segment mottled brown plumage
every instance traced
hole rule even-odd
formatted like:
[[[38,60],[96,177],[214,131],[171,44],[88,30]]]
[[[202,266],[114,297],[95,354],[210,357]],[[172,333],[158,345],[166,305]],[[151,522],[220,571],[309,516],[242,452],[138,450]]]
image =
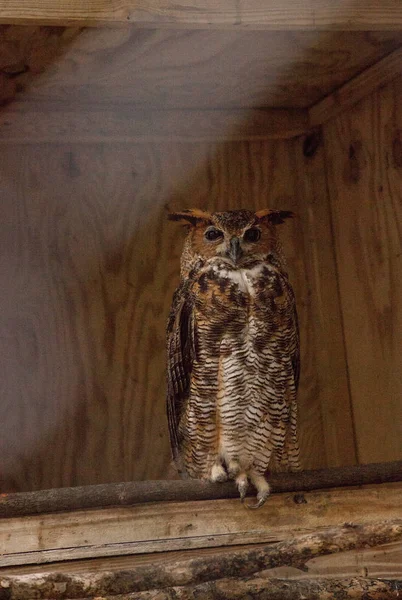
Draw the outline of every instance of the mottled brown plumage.
[[[258,506],[262,505],[270,492],[265,474],[269,466],[299,470],[299,454],[297,438],[297,410],[296,397],[299,375],[299,338],[295,302],[277,235],[277,226],[293,214],[287,211],[262,210],[255,213],[245,210],[210,213],[194,209],[169,215],[170,219],[186,223],[189,227],[181,259],[181,282],[175,293],[167,329],[168,377],[167,411],[173,456],[179,469],[190,477],[221,481],[229,477],[235,479],[243,500],[250,479],[257,489]]]

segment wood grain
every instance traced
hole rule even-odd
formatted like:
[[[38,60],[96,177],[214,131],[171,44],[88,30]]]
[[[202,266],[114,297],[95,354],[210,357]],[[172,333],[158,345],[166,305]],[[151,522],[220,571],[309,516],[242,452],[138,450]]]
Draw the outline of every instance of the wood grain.
[[[310,244],[303,227],[304,211],[294,175],[294,165],[287,141],[218,144],[64,145],[11,147],[0,156],[2,219],[0,242],[1,312],[1,423],[0,451],[2,458],[1,491],[20,491],[167,477],[170,459],[165,412],[165,322],[174,289],[178,281],[182,236],[180,227],[165,221],[165,204],[169,203],[171,209],[198,206],[214,210],[246,207],[258,209],[268,205],[292,210],[300,216],[282,229],[291,279],[296,290],[302,337],[302,375],[299,399],[303,467],[318,468],[327,466],[321,416],[319,376],[311,324],[314,319],[310,291],[315,283],[309,279]]]
[[[0,520],[0,566],[48,562],[86,558],[218,546],[286,541],[295,543],[298,536],[308,535],[324,527],[330,533],[332,527],[342,527],[335,537],[344,545],[344,549],[353,548],[348,543],[347,526],[343,527],[345,523],[354,524],[348,527],[354,539],[361,534],[360,526],[376,527],[379,522],[386,521],[388,534],[383,543],[395,541],[401,537],[400,512],[402,488],[398,483],[355,490],[341,490],[305,493],[305,503],[294,503],[293,495],[285,494],[274,495],[260,511],[249,511],[237,500],[223,500],[181,503],[154,503],[129,507],[109,508],[41,516],[32,516]],[[380,536],[377,531],[376,544],[382,544]],[[313,556],[304,555],[304,561]]]
[[[402,45],[402,32],[327,32],[318,34],[313,32],[284,32],[216,31],[181,31],[122,29],[35,28],[29,35],[24,27],[12,27],[4,32],[13,38],[5,44],[9,70],[17,61],[30,69],[12,78],[18,85],[18,98],[27,100],[58,101],[64,110],[83,109],[86,104],[87,110],[117,110],[124,104],[148,110],[152,108],[227,109],[273,107],[296,108],[311,106]]]
[[[361,102],[352,109],[326,125],[325,134],[329,186],[334,226],[341,299],[359,461],[363,463],[379,459],[393,460],[402,458],[402,382],[400,364],[400,348],[402,337],[402,320],[399,300],[402,294],[401,224],[402,186],[401,134],[402,130],[402,80],[400,78]]]
[[[70,110],[48,111],[46,103],[42,103],[35,109],[21,101],[2,111],[0,118],[0,144],[65,143],[83,144],[105,143],[183,142],[206,141],[212,142],[225,141],[237,141],[292,138],[309,130],[307,111],[300,109],[276,109],[182,110],[148,111],[126,106],[117,111],[91,110],[74,112]]]
[[[58,147],[33,147],[9,152],[1,156],[3,223],[1,276],[4,286],[2,290],[2,389],[2,489],[31,489],[159,476],[166,472],[169,456],[163,401],[164,377],[164,326],[166,307],[170,300],[166,274],[166,262],[158,259],[160,250],[167,258],[169,251],[158,238],[170,177],[174,177],[174,158],[166,168],[159,164],[159,149],[145,146],[128,153],[125,147],[87,147],[80,149],[65,145]],[[160,219],[150,236],[148,228],[156,213]]]
[[[323,124],[354,105],[360,100],[369,95],[377,88],[390,82],[402,74],[402,48],[399,48],[367,69],[337,90],[310,108],[309,113],[309,117],[310,125],[314,127]]]
[[[309,259],[306,266],[311,287],[311,313],[312,319],[310,326],[312,331],[319,390],[319,405],[314,407],[320,414],[324,434],[323,438],[328,466],[354,464],[357,459],[355,438],[348,375],[337,275],[337,266],[333,243],[333,237],[323,141],[320,133],[316,132],[294,142],[295,175],[298,183],[297,187],[304,218],[303,224],[308,241]]]
[[[10,576],[13,583],[19,582],[16,576],[24,575],[25,583],[33,588],[40,574],[42,581],[62,581],[62,577],[83,581],[83,576],[95,572],[102,575],[107,574],[109,585],[116,584],[122,574],[142,571],[143,577],[149,569],[158,570],[161,566],[167,570],[172,571],[171,565],[177,563],[183,565],[195,559],[202,561],[209,560],[211,556],[216,562],[221,556],[240,551],[259,550],[265,548],[263,544],[192,549],[164,553],[155,553],[96,558],[71,562],[67,561],[50,564],[14,566],[0,568],[0,581]],[[402,579],[402,541],[396,541],[371,547],[367,547],[367,538],[364,538],[365,547],[343,550],[347,545],[346,540],[350,541],[348,534],[351,528],[347,531],[343,529],[345,543],[343,548],[336,548],[336,552],[306,559],[302,569],[287,565],[272,567],[266,565],[261,573],[264,577],[279,578],[286,580],[306,578],[311,579],[333,577],[357,577]],[[93,589],[91,593],[99,593],[102,579],[98,577],[98,589]],[[273,550],[275,545],[270,543],[269,547]]]
[[[385,0],[380,7],[376,1],[355,0],[351,2],[347,0],[309,0],[308,2],[284,0],[241,0],[237,2],[233,0],[195,0],[184,6],[157,0],[130,0],[122,4],[114,0],[88,0],[84,3],[78,0],[60,0],[56,5],[50,0],[33,1],[29,0],[9,0],[1,7],[0,18],[3,23],[30,23],[65,25],[75,23],[93,26],[134,23],[138,26],[202,28],[239,28],[243,27],[268,30],[277,29],[293,30],[303,29],[324,30],[336,28],[351,30],[394,30],[402,27],[402,19],[401,8],[398,0]]]

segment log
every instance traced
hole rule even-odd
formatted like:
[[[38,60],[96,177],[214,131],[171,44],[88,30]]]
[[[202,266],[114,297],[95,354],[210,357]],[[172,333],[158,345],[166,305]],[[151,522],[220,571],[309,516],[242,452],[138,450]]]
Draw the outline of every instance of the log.
[[[31,492],[0,494],[0,517],[10,517],[111,506],[122,506],[148,502],[210,500],[238,497],[238,492],[233,482],[217,484],[196,480],[162,481],[142,481],[112,484],[104,484],[67,488],[61,488]],[[402,461],[388,462],[317,470],[304,471],[299,473],[272,473],[269,479],[273,492],[298,492],[347,486],[354,486],[402,481]],[[298,500],[303,501],[301,496]]]
[[[218,585],[228,579],[235,582],[233,589],[241,589],[244,580],[266,570],[283,566],[293,567],[306,572],[308,561],[318,556],[371,547],[379,548],[383,545],[402,539],[402,520],[395,520],[363,525],[355,525],[347,524],[320,532],[298,536],[275,544],[254,546],[243,549],[232,550],[179,560],[172,560],[167,553],[165,561],[146,565],[139,564],[119,570],[100,571],[93,569],[86,573],[74,574],[72,565],[70,572],[53,572],[16,575],[0,576],[0,600],[25,600],[29,598],[56,598],[60,600],[115,596],[131,593],[131,598],[153,598],[152,594],[162,593],[161,598],[229,598]],[[216,591],[216,596],[202,596],[210,588]],[[142,594],[150,589],[150,595]],[[282,596],[297,598],[302,596]],[[269,597],[281,598],[274,595]],[[177,596],[171,595],[177,592]]]
[[[225,579],[194,586],[156,590],[116,596],[104,596],[101,600],[197,600],[201,599],[216,600],[239,600],[247,598],[249,600],[266,600],[270,599],[283,600],[307,599],[312,600],[345,600],[349,598],[371,600],[388,600],[400,598],[400,590],[402,590],[402,580],[375,580],[361,578],[345,579],[297,580],[267,579],[258,576],[245,580],[235,578]]]

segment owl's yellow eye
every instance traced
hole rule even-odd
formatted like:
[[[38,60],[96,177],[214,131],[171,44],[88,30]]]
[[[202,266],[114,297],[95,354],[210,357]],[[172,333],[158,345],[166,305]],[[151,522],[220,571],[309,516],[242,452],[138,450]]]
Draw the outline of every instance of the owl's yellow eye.
[[[205,238],[209,241],[214,241],[218,239],[223,237],[223,233],[221,230],[214,228],[209,228],[205,233]]]
[[[260,239],[261,235],[261,231],[257,228],[249,228],[251,229],[246,230],[243,236],[244,241],[249,242],[251,243],[256,242]]]

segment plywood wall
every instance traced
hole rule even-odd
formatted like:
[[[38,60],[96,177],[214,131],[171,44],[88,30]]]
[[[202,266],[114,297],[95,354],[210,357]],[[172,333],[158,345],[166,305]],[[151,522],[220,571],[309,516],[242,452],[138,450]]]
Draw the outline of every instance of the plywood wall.
[[[333,217],[335,245],[348,368],[359,461],[363,463],[402,459],[402,191],[402,77],[362,101],[351,110],[328,123],[324,130],[329,193]]]
[[[165,385],[164,330],[171,297],[177,281],[182,240],[181,228],[165,220],[166,204],[173,208],[196,206],[214,209],[278,207],[294,210],[299,216],[283,229],[291,276],[295,287],[299,309],[302,339],[302,374],[300,398],[302,456],[306,468],[355,462],[353,435],[341,331],[336,276],[321,149],[316,162],[304,162],[301,140],[277,142],[169,145],[157,144],[36,145],[12,146],[0,155],[1,201],[0,242],[1,307],[0,318],[1,401],[0,422],[1,490],[24,490],[115,481],[166,478],[170,459],[164,403]],[[312,188],[305,178],[305,168],[316,171],[317,183]]]

